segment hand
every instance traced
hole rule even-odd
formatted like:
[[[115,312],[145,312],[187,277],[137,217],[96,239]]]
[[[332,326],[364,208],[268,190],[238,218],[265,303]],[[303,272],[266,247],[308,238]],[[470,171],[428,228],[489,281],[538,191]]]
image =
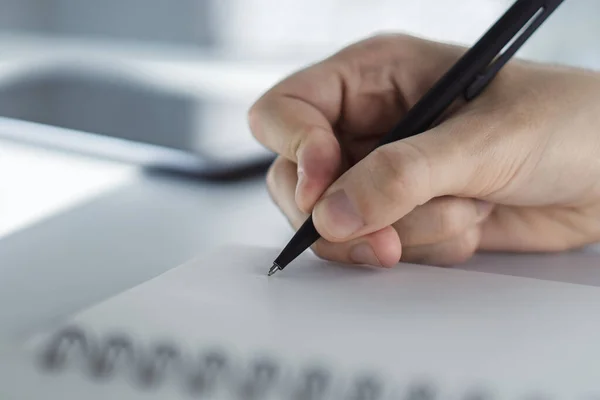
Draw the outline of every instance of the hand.
[[[280,155],[271,167],[267,180],[271,196],[297,230],[312,210],[315,226],[323,237],[312,248],[320,257],[338,261],[391,267],[399,261],[446,265],[464,262],[477,250],[542,252],[561,251],[600,241],[600,75],[594,72],[515,61],[508,64],[479,97],[467,104],[456,104],[437,126],[419,135],[372,150],[380,137],[388,132],[402,116],[462,54],[466,49],[400,35],[379,36],[353,45],[327,59],[290,76],[263,95],[249,111],[249,124],[256,139]]]

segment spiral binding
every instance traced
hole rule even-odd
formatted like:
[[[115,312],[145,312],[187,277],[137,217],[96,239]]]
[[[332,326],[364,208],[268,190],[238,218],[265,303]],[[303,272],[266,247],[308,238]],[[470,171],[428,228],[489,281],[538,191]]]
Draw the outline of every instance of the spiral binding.
[[[282,370],[281,365],[272,359],[266,358],[254,360],[242,371],[235,371],[232,361],[224,351],[215,349],[204,352],[195,358],[186,357],[177,346],[170,343],[159,343],[148,349],[136,348],[132,340],[125,335],[113,334],[101,340],[97,340],[77,326],[69,326],[56,333],[43,348],[39,360],[39,365],[45,372],[56,372],[66,369],[72,361],[82,361],[88,377],[98,380],[107,380],[119,373],[122,368],[133,374],[133,381],[141,388],[152,388],[162,384],[170,372],[182,380],[185,391],[193,398],[223,398],[216,395],[222,387],[234,394],[234,398],[247,400],[270,399],[293,400],[383,400],[387,399],[412,400],[434,400],[443,399],[436,393],[434,385],[426,382],[416,383],[390,397],[384,389],[383,381],[372,375],[359,376],[348,382],[346,390],[339,392],[332,390],[332,376],[329,370],[319,367],[306,367],[294,382],[283,388],[280,377]],[[480,391],[465,394],[460,400],[489,400],[489,394]]]

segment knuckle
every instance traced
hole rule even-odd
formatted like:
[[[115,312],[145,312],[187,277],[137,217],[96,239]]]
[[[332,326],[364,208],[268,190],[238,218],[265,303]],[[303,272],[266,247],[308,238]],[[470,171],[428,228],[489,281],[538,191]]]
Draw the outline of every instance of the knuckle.
[[[362,55],[359,58],[364,62],[364,60],[375,59],[379,59],[378,55],[382,56],[384,55],[389,56],[391,50],[396,54],[403,54],[409,52],[415,42],[415,37],[401,33],[379,32],[346,47],[334,55],[332,58],[347,61],[355,59],[358,54]]]
[[[449,266],[461,264],[469,260],[476,251],[479,245],[479,240],[480,234],[478,229],[475,228],[450,241],[438,243],[433,245],[413,248],[408,248],[402,253],[402,261],[421,264],[443,266]]]
[[[248,109],[247,116],[247,122],[252,134],[257,140],[262,141],[262,134],[261,121],[264,116],[263,105],[262,107],[263,100],[259,99]]]
[[[436,229],[442,236],[447,237],[458,235],[463,231],[469,221],[465,219],[464,205],[460,202],[449,200],[441,201],[437,206],[438,209],[436,213],[437,219]]]
[[[379,32],[372,35],[363,42],[364,45],[378,49],[382,46],[386,47],[392,45],[402,47],[407,44],[409,44],[413,41],[413,37],[407,34],[401,33]]]
[[[303,147],[309,146],[311,150],[324,154],[335,151],[337,146],[331,146],[327,141],[330,136],[326,130],[326,129],[313,125],[306,125],[301,127],[292,135],[287,140],[287,151],[284,155],[294,162],[298,161]],[[331,134],[331,138],[335,141],[336,140]]]
[[[460,264],[465,262],[469,260],[473,255],[477,249],[479,244],[479,231],[476,229],[472,229],[461,236],[459,240],[458,240],[454,249],[456,254],[452,258],[453,264]]]
[[[289,158],[295,161],[299,159],[299,152],[301,151],[301,147],[315,136],[319,136],[321,129],[315,126],[309,125],[304,125],[299,127],[289,139],[287,143],[287,154]]]
[[[423,174],[423,170],[426,166],[423,161],[423,157],[414,153],[409,147],[397,145],[395,146],[383,146],[374,151],[371,163],[367,167],[374,189],[390,202],[396,202],[400,198],[410,198],[417,195],[421,184],[419,181]]]
[[[375,150],[367,169],[370,178],[376,191],[385,198],[390,201],[395,201],[399,195],[401,195],[405,188],[406,180],[405,174],[395,153],[389,150],[389,147],[382,147]]]

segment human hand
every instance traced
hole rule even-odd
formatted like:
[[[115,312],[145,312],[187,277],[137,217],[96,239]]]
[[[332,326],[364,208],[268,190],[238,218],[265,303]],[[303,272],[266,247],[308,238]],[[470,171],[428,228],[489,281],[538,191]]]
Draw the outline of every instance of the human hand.
[[[249,111],[249,124],[256,139],[280,155],[269,170],[267,181],[271,196],[296,230],[312,212],[315,225],[322,237],[312,248],[320,257],[337,261],[390,267],[401,261],[441,265],[457,264],[468,259],[478,250],[544,252],[561,251],[600,241],[600,73],[514,61],[508,64],[481,95],[470,103],[453,106],[438,125],[418,135],[374,149],[380,137],[386,134],[404,114],[462,54],[465,49],[402,35],[383,35],[359,42],[323,61],[290,76],[263,95]]]

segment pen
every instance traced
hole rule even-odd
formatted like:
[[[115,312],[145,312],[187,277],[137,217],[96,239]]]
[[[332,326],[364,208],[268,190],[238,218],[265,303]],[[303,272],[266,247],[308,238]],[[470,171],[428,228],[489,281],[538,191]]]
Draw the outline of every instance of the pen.
[[[379,143],[377,147],[419,134],[429,129],[432,125],[455,100],[462,96],[466,101],[470,101],[481,93],[499,71],[526,41],[564,0],[517,0],[502,16],[432,87],[406,114],[400,121]],[[297,232],[275,260],[268,273],[269,277],[285,267],[321,237],[318,233],[310,216]]]

